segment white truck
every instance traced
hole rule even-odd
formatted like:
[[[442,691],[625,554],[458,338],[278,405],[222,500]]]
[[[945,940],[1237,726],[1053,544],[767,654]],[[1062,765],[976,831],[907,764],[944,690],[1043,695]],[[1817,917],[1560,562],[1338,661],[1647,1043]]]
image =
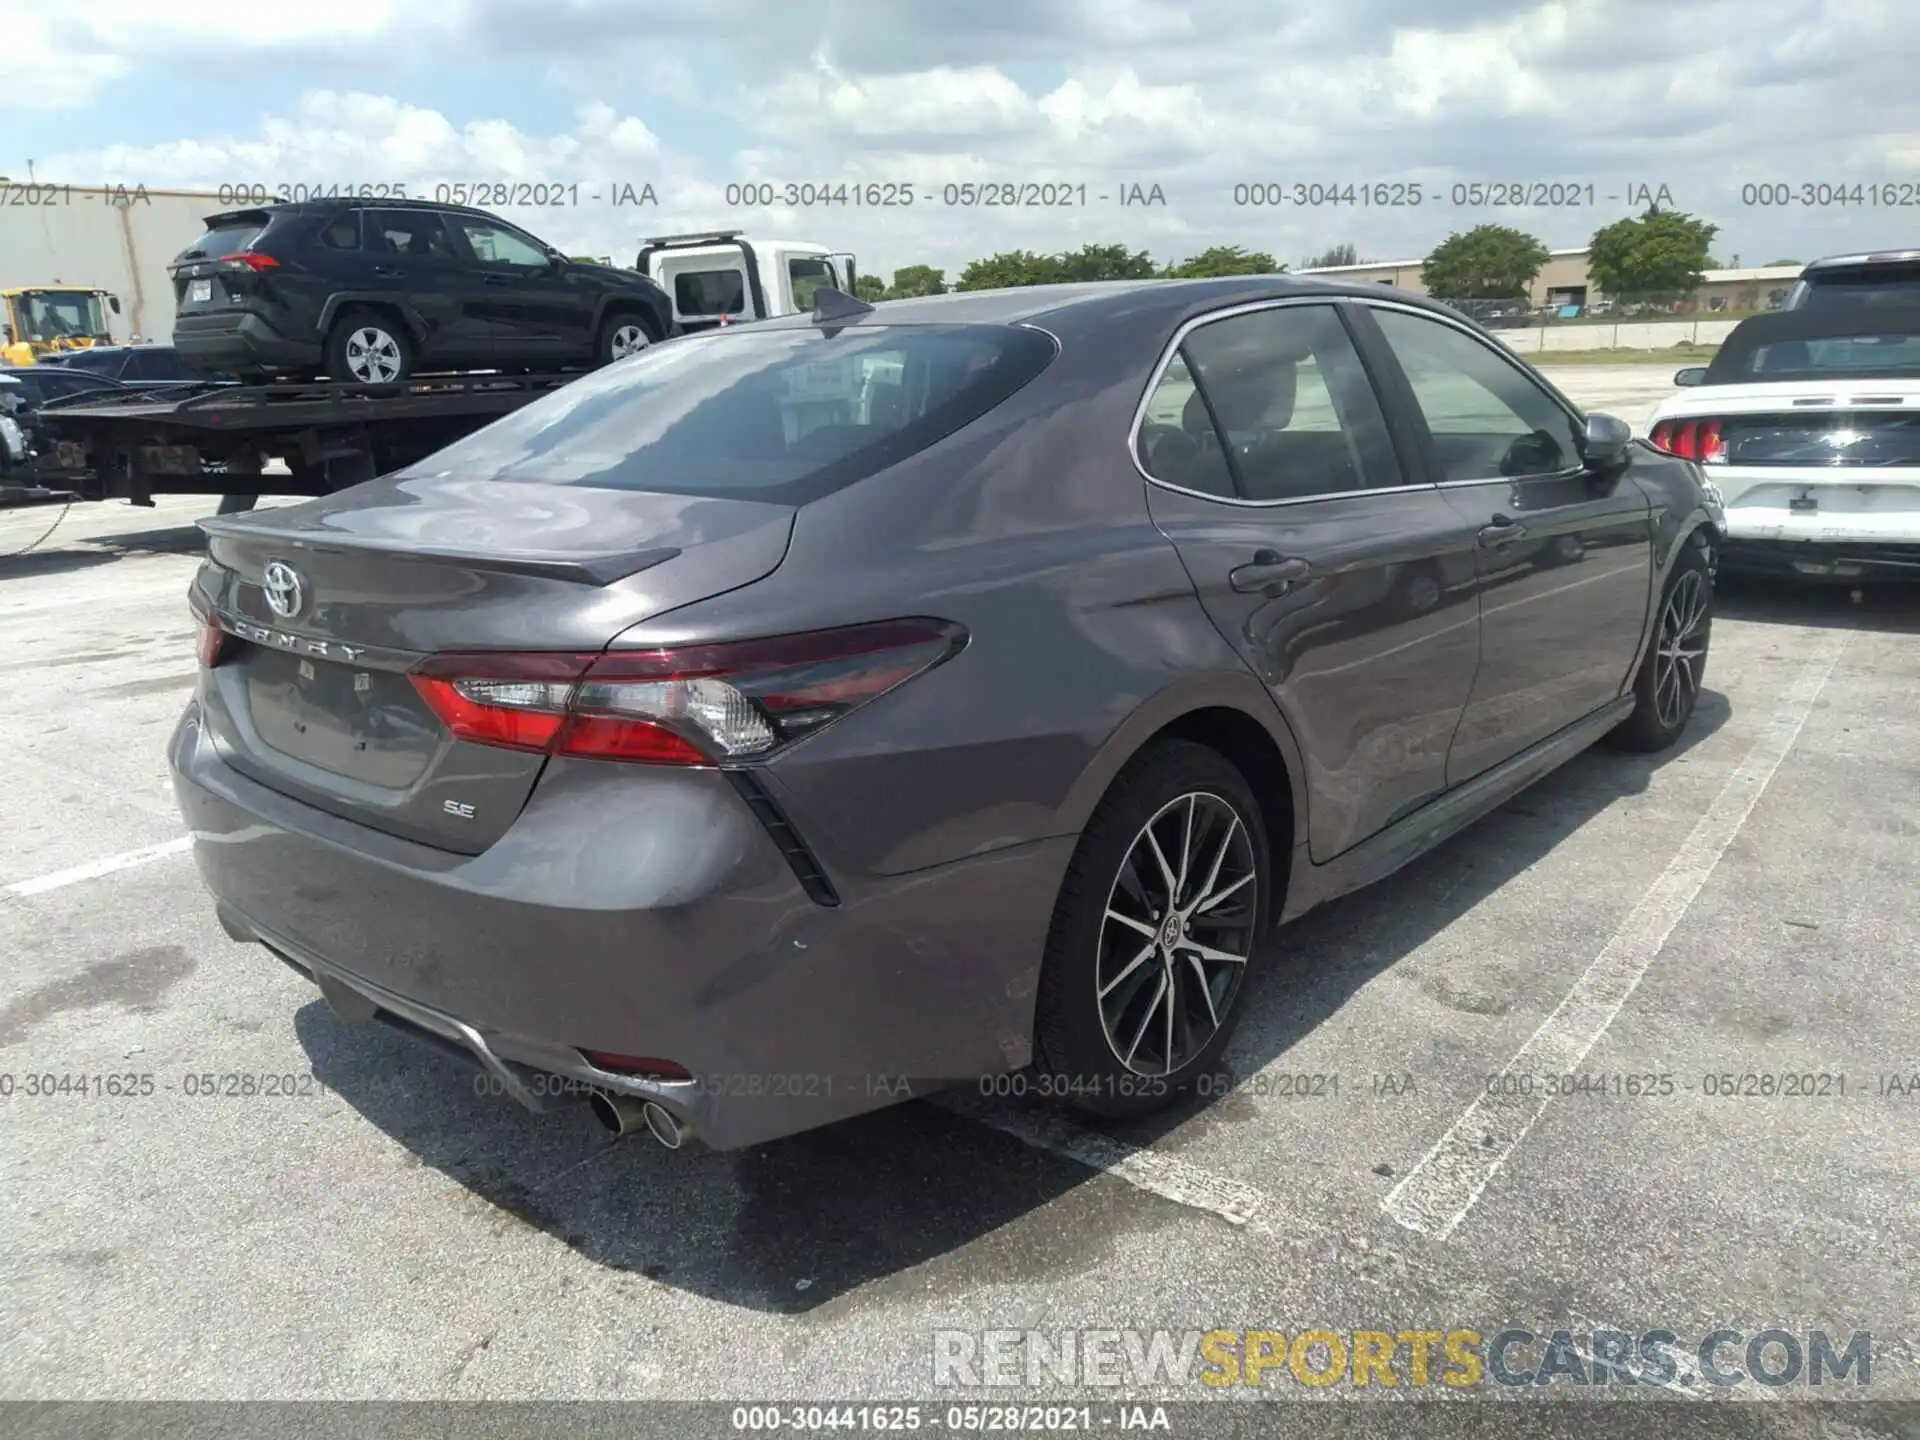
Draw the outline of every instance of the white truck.
[[[780,240],[750,241],[737,229],[648,238],[643,244],[632,267],[659,282],[673,300],[675,322],[686,332],[812,310],[815,292],[831,287],[853,296],[857,280],[854,255],[809,242]]]
[[[88,187],[0,178],[0,289],[79,287],[100,292],[109,303],[103,311],[113,342],[170,342],[175,310],[174,286],[166,266],[205,229],[203,217],[234,207],[213,191],[158,190],[141,187]]]

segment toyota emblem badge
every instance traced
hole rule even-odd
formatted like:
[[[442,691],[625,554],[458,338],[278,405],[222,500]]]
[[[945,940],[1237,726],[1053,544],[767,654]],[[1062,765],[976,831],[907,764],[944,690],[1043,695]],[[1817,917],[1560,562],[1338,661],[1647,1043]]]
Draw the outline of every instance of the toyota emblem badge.
[[[299,613],[304,601],[302,582],[297,572],[285,562],[276,560],[268,563],[263,572],[263,587],[267,603],[274,614],[287,619]]]

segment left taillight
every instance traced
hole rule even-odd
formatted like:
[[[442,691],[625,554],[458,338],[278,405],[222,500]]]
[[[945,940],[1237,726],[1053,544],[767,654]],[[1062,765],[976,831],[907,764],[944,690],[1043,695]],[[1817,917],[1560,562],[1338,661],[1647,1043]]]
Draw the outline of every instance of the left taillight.
[[[584,656],[547,653],[437,655],[415,667],[409,677],[430,708],[455,737],[481,744],[575,757],[664,765],[703,766],[763,759],[945,661],[965,646],[965,631],[945,621],[915,618],[756,640]]]
[[[1705,464],[1726,462],[1726,450],[1723,420],[1715,419],[1662,420],[1652,427],[1649,439],[1654,446],[1675,456]]]
[[[189,591],[189,606],[199,624],[197,651],[200,666],[210,669],[216,667],[228,658],[233,647],[233,637],[219,625],[211,610],[196,589]]]

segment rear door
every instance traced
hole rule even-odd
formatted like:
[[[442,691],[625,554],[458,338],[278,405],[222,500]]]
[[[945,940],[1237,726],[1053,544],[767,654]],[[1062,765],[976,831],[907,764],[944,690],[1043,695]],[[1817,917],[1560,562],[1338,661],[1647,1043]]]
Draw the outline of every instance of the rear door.
[[[1296,736],[1308,772],[1310,858],[1323,864],[1438,794],[1445,787],[1447,750],[1472,687],[1479,649],[1473,531],[1430,481],[1384,409],[1336,301],[1285,301],[1231,311],[1191,326],[1150,393],[1135,441],[1154,521],[1173,540],[1215,626],[1264,680]]]
[[[1372,319],[1411,393],[1440,482],[1473,525],[1482,591],[1481,664],[1448,764],[1448,783],[1457,786],[1593,712],[1619,696],[1629,680],[1645,627],[1653,575],[1651,502],[1624,470],[1603,481],[1586,471],[1580,453],[1581,418],[1497,344],[1432,313],[1368,300],[1361,313]]]
[[[458,243],[468,251],[482,284],[482,312],[491,329],[498,358],[505,364],[517,359],[551,363],[588,357],[593,351],[596,293],[552,262],[545,248],[525,233],[487,218],[455,214],[448,217]]]
[[[421,321],[419,367],[490,364],[495,352],[496,332],[487,312],[490,293],[479,271],[437,212],[398,207],[367,210],[363,226],[366,277],[358,291],[390,301]]]

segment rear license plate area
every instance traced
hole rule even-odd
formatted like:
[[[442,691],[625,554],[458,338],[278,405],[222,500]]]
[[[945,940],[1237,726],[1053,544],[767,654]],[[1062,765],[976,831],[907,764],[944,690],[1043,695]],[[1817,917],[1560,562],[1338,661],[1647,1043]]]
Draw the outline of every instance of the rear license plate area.
[[[192,280],[189,285],[187,298],[189,303],[205,303],[211,301],[211,279]]]
[[[246,690],[248,712],[255,734],[271,749],[306,764],[382,788],[404,789],[422,774],[444,737],[441,727],[403,675],[249,642],[239,657]]]

